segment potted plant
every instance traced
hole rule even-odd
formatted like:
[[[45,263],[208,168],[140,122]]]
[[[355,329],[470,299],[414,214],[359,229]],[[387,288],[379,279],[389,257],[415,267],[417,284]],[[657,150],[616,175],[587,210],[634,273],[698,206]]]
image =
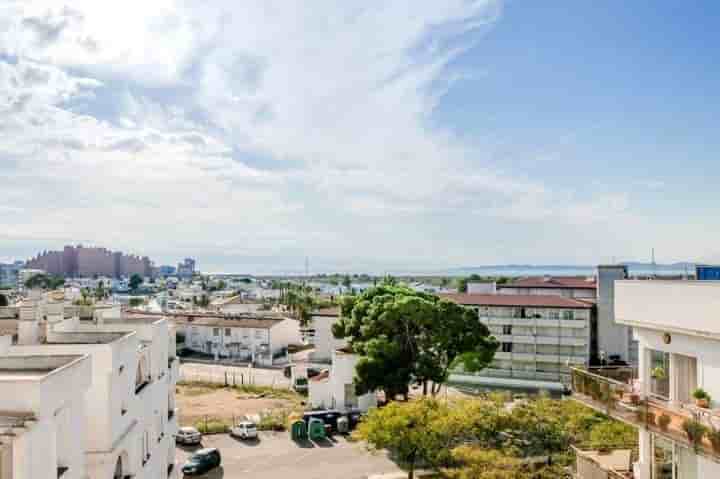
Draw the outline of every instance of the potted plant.
[[[666,378],[666,374],[665,369],[661,366],[657,366],[651,370],[651,376],[652,378],[657,380],[661,380]]]
[[[637,421],[646,425],[651,426],[655,424],[655,413],[650,411],[646,411],[641,408],[636,411],[636,417]]]
[[[706,435],[711,444],[713,449],[716,453],[720,451],[720,429],[713,427],[706,432]]]
[[[688,439],[694,446],[697,446],[702,440],[705,435],[708,431],[707,427],[698,421],[694,419],[686,419],[682,425],[683,430],[686,432]]]
[[[671,421],[671,417],[665,413],[662,413],[657,419],[657,423],[661,430],[666,432]]]
[[[696,388],[692,393],[692,395],[695,399],[696,405],[701,408],[709,408],[711,398],[709,394],[705,390],[701,388]]]
[[[640,395],[637,393],[633,392],[629,394],[630,399],[630,403],[634,406],[638,406],[640,403]]]

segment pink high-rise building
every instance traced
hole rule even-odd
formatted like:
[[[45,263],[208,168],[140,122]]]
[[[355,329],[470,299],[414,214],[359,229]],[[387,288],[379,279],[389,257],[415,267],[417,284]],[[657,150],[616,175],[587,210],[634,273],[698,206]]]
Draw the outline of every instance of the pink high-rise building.
[[[91,247],[87,248],[80,245],[76,246],[65,246],[62,251],[45,251],[26,262],[26,268],[43,269],[50,274],[67,277],[87,277],[96,275],[114,277],[130,276],[137,274],[144,277],[153,276],[155,271],[152,261],[146,256],[142,257],[111,251],[105,248]]]

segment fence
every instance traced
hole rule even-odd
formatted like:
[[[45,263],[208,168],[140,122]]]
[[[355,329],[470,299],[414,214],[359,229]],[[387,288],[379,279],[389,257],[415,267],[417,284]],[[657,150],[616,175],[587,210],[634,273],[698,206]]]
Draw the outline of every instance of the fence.
[[[224,367],[220,366],[214,367],[207,367],[202,369],[194,368],[188,368],[184,365],[180,367],[179,382],[190,382],[220,384],[226,386],[256,386],[269,387],[275,389],[290,389],[291,383],[289,379],[284,377],[281,370],[271,370],[250,368],[244,367],[240,368]]]

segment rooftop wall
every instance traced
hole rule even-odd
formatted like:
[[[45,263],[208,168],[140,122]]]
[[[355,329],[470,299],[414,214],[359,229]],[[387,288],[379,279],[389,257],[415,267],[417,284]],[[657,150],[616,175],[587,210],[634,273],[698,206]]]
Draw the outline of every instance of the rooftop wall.
[[[628,280],[615,282],[615,316],[618,323],[638,327],[667,331],[678,331],[720,339],[720,282],[710,281],[633,281]]]

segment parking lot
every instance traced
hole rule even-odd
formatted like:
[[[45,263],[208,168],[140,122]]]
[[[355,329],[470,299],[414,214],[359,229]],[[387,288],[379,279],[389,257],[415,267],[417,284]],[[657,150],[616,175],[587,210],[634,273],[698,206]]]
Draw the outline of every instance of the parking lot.
[[[222,456],[222,467],[198,477],[210,479],[234,479],[238,478],[269,479],[364,479],[371,475],[397,472],[401,470],[383,453],[368,453],[362,444],[348,442],[344,437],[339,436],[316,443],[308,442],[296,443],[290,439],[287,432],[277,433],[261,433],[258,441],[248,442],[237,440],[225,434],[204,436],[202,447],[218,447]],[[180,468],[194,448],[177,447],[177,463]]]

